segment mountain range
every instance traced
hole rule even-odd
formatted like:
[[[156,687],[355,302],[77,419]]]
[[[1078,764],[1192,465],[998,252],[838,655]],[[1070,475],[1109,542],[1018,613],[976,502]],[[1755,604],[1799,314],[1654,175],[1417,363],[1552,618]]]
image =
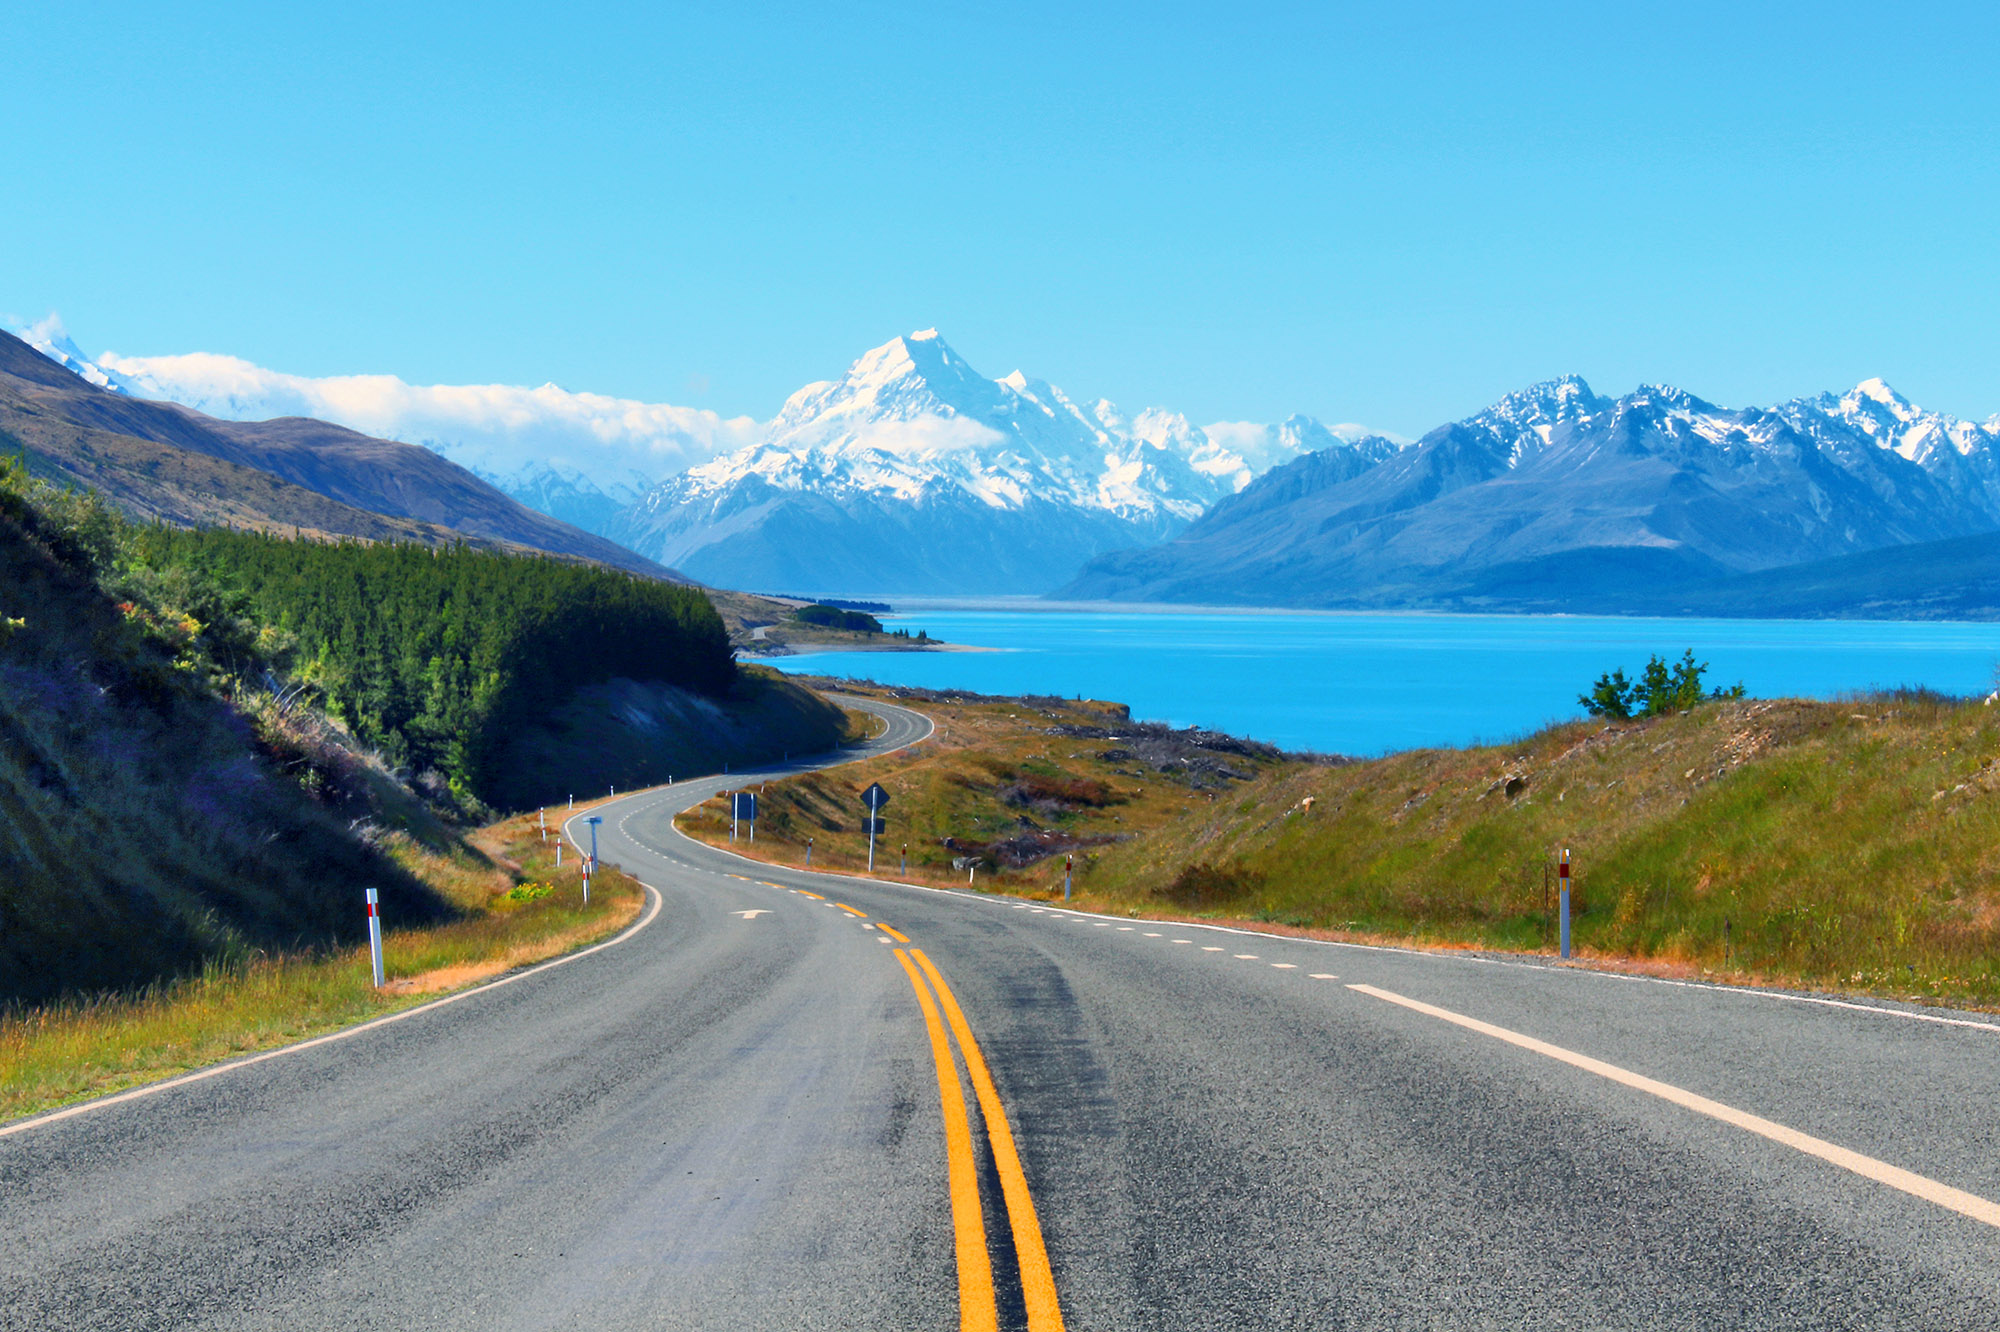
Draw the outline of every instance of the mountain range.
[[[897,338],[860,356],[839,378],[801,387],[772,421],[756,426],[676,407],[570,393],[557,387],[411,386],[390,376],[299,378],[211,354],[150,357],[84,356],[52,320],[23,331],[39,349],[96,385],[131,396],[165,398],[221,416],[246,419],[315,410],[372,430],[396,433],[459,463],[530,508],[605,537],[711,584],[739,587],[796,587],[831,595],[894,592],[1037,594],[1058,586],[1094,554],[1164,539],[1276,463],[1340,443],[1352,430],[1297,416],[1275,425],[1228,422],[1199,428],[1177,413],[1153,407],[1128,417],[1107,400],[1082,401],[1020,371],[995,381],[979,374],[932,329]],[[515,447],[503,435],[506,421],[542,449]]]
[[[805,587],[836,592],[1034,594],[1056,587],[1093,554],[1168,538],[1278,459],[1339,443],[1324,426],[1301,416],[1247,439],[1223,443],[1175,414],[1153,409],[1127,419],[1110,401],[1077,402],[1053,385],[1018,372],[997,380],[982,377],[935,332],[927,329],[870,350],[838,380],[807,385],[790,397],[762,440],[662,482],[606,532],[629,546],[704,579],[760,587]]]
[[[1671,387],[1649,386],[1615,400],[1599,396],[1577,377],[1534,385],[1467,419],[1439,427],[1410,447],[1370,456],[1355,448],[1314,454],[1271,470],[1166,542],[1096,558],[1058,594],[1067,598],[1317,607],[1630,611],[1641,605],[1700,609],[1726,583],[1740,604],[1746,575],[1991,532],[2000,527],[2000,418],[1980,424],[1921,410],[1880,380],[1770,408],[1727,409]]]
[[[468,542],[590,560],[658,578],[679,576],[618,544],[537,512],[426,448],[370,436],[319,420],[291,416],[256,422],[221,420],[179,404],[144,400],[69,348],[54,356],[0,332],[0,446],[21,455],[35,475],[103,493],[135,518],[182,524],[222,523],[265,530],[292,530],[316,536],[445,543]]]
[[[553,527],[574,554],[580,527],[602,539],[591,557],[670,563],[713,585],[799,589],[819,594],[1055,594],[1068,599],[1320,607],[1752,614],[1991,614],[1977,571],[1993,564],[1981,543],[2000,526],[2000,417],[1980,423],[1921,409],[1880,380],[1767,408],[1725,408],[1664,385],[1609,399],[1573,375],[1532,386],[1409,443],[1295,416],[1277,425],[1195,425],[1163,408],[1126,415],[1106,400],[1084,401],[1023,373],[985,379],[931,329],[871,349],[836,379],[800,388],[772,421],[754,428],[653,403],[625,410],[674,435],[682,459],[705,440],[715,455],[655,477],[644,464],[657,450],[527,456],[484,443],[480,457],[512,463],[477,480],[423,452],[314,421],[228,422],[132,397],[171,389],[213,404],[222,383],[271,383],[255,366],[183,385],[174,368],[203,358],[87,358],[64,340],[42,338],[40,349],[75,372],[74,390],[119,402],[127,436],[167,439],[163,422],[197,420],[212,467],[239,463],[358,509],[465,530],[468,503],[492,526],[497,488]],[[328,382],[280,377],[297,397],[338,399]],[[401,387],[440,410],[462,391]],[[511,539],[552,546],[512,514]],[[228,411],[252,411],[256,395],[230,392]],[[550,385],[536,401],[570,402]],[[428,438],[432,455],[459,446]]]

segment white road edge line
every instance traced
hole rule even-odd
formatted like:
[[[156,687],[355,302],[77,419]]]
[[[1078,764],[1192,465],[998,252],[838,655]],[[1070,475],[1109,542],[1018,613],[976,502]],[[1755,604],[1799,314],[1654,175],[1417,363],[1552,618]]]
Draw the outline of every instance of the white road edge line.
[[[1415,1011],[1556,1060],[1763,1137],[1990,1226],[2000,1227],[2000,1204],[1702,1096],[1532,1037],[1369,985],[1350,983],[1346,988]]]
[[[1525,959],[1475,956],[1459,952],[1308,938],[1197,921],[1177,921],[1177,927],[1217,933],[1276,940],[1295,945],[1393,954],[1443,963],[1459,962],[1645,983],[1849,1010],[1877,1016],[2000,1033],[1999,1023],[1755,987],[1673,979],[1597,970],[1582,966],[1533,962]],[[815,877],[834,878],[953,897],[1006,908],[1015,905],[1011,898],[860,875],[814,870]],[[1081,924],[1092,923],[1098,914],[1052,904],[1044,912]],[[673,835],[700,849],[742,859],[727,849],[696,841],[674,827]],[[922,718],[931,725],[926,735],[883,753],[893,753],[940,733],[933,719],[912,709],[900,709]],[[1111,917],[1113,922],[1131,917]]]
[[[294,1044],[88,1101],[0,1127],[0,1138],[86,1113],[160,1093],[260,1063],[370,1032],[506,986],[620,944],[651,924],[663,907],[663,897],[656,888],[641,882],[651,897],[651,906],[640,919],[609,940],[402,1011]]]

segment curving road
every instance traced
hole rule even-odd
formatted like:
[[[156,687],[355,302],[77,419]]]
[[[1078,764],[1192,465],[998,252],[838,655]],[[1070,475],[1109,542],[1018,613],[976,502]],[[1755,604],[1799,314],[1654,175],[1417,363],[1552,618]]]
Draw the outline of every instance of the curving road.
[[[1315,943],[1222,929],[1103,918],[1001,898],[753,866],[673,833],[671,815],[723,787],[718,778],[633,795],[601,808],[600,851],[656,889],[658,910],[614,944],[349,1036],[163,1090],[0,1131],[0,1328],[913,1328],[1978,1328],[2000,1327],[2000,1019],[1635,979],[1511,960]],[[857,699],[886,720],[874,753],[928,733],[920,715]]]

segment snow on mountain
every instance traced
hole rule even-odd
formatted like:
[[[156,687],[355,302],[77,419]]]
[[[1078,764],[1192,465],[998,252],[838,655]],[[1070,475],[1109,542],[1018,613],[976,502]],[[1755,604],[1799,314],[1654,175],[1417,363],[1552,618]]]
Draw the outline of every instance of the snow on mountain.
[[[92,360],[72,341],[59,317],[53,313],[38,322],[8,329],[43,355],[55,361],[90,383],[116,393],[133,393],[133,388],[125,377]]]
[[[981,377],[932,328],[891,341],[861,356],[840,380],[809,385],[790,397],[760,445],[690,473],[695,484],[718,484],[749,460],[787,453],[801,462],[791,475],[915,497],[929,487],[952,486],[992,508],[1019,508],[1033,496],[1139,519],[1187,520],[1223,492],[1214,478],[1194,470],[1174,441],[1131,434],[1112,403],[1079,406],[1057,387],[1019,372],[994,381]],[[768,478],[778,473],[766,461],[761,469]]]
[[[1273,460],[1333,437],[1309,417],[1289,421],[1251,457],[1169,412],[1152,408],[1129,420],[1108,400],[1086,403],[1019,371],[995,380],[980,375],[931,328],[886,343],[860,356],[839,379],[813,383],[792,394],[761,440],[661,483],[616,534],[640,551],[675,551],[676,565],[711,581],[763,586],[809,586],[828,591],[1038,592],[1056,584],[1092,553],[1164,539],[1247,482]],[[840,540],[893,553],[883,560],[830,574],[825,544],[837,526]],[[821,534],[822,544],[783,555],[802,526]]]
[[[1612,401],[1596,395],[1581,377],[1570,375],[1539,383],[1507,395],[1491,406],[1459,423],[1461,427],[1485,433],[1502,447],[1505,467],[1515,469],[1539,456],[1547,448],[1558,430],[1585,420],[1613,406]]]
[[[1270,471],[1163,546],[1101,556],[1061,592],[1071,597],[1332,606],[1614,608],[1738,575],[1993,532],[2000,521],[2000,431],[1917,408],[1880,381],[1771,408],[1726,409],[1669,385],[1649,385],[1611,401],[1570,377],[1532,386],[1366,465],[1326,449]]]
[[[748,418],[726,419],[710,411],[565,390],[551,383],[534,388],[503,385],[412,385],[392,375],[309,377],[273,371],[236,357],[206,353],[160,356],[84,355],[53,316],[18,332],[25,341],[89,381],[133,396],[177,402],[221,419],[247,421],[299,415],[329,421],[372,435],[422,445],[473,471],[524,503],[573,523],[581,513],[598,513],[600,522],[636,501],[658,480],[755,439],[761,428]]]

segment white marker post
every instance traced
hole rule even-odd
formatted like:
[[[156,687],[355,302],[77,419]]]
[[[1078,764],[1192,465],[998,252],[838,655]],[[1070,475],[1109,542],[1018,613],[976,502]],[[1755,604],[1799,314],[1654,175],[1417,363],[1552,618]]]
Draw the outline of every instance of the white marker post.
[[[1069,901],[1071,897],[1071,892],[1073,865],[1073,855],[1066,855],[1065,862],[1064,893],[1064,901]]]
[[[558,869],[562,866],[563,855],[564,839],[559,836],[556,843],[557,847],[555,864]]]
[[[378,894],[376,888],[365,889],[368,931],[371,955],[374,988],[381,988],[384,984],[384,968],[380,924],[378,912]]]
[[[806,866],[809,870],[812,864],[813,844],[814,839],[809,838],[806,854]]]
[[[1571,936],[1570,903],[1571,874],[1570,851],[1566,847],[1561,850],[1558,870],[1560,889],[1560,957],[1566,961],[1571,955]]]

